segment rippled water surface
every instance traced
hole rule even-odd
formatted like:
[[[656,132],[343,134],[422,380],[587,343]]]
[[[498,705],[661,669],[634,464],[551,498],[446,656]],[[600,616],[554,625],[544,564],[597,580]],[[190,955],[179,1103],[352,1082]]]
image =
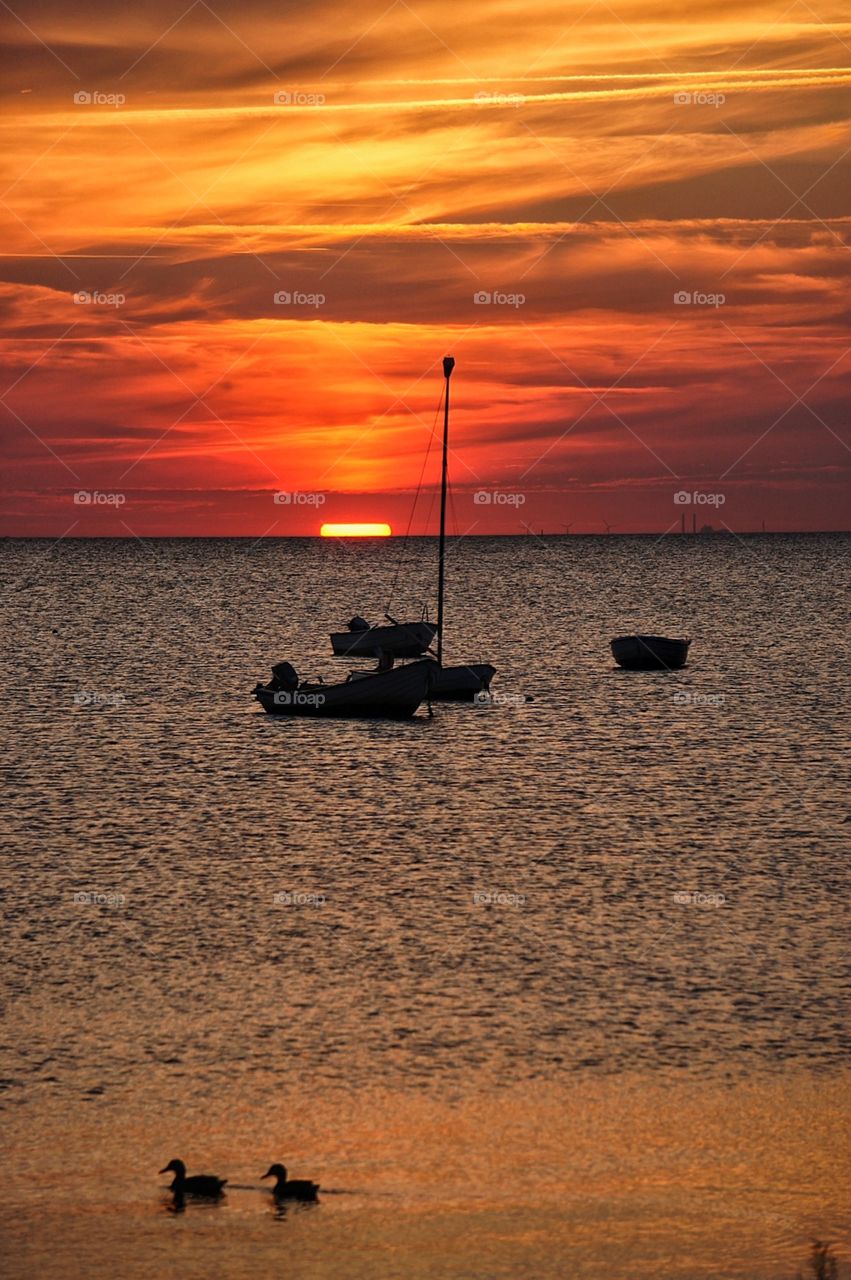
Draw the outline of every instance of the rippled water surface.
[[[326,637],[357,611],[379,621],[398,566],[399,543],[210,540],[17,542],[4,544],[6,816],[3,826],[5,1183],[0,1212],[8,1275],[60,1277],[434,1277],[747,1277],[792,1280],[814,1235],[836,1240],[840,1258],[851,1257],[848,1187],[848,542],[844,536],[462,539],[449,556],[448,658],[494,662],[493,706],[439,705],[408,723],[276,721],[261,714],[249,691],[274,660],[292,659],[302,675],[343,675]],[[678,673],[621,673],[610,660],[609,637],[638,629],[693,637],[690,666]],[[156,1171],[173,1156],[231,1178],[225,1201],[173,1214]],[[318,1207],[275,1215],[258,1178],[274,1159],[328,1187]],[[392,610],[413,617],[432,592],[435,542],[411,542]]]

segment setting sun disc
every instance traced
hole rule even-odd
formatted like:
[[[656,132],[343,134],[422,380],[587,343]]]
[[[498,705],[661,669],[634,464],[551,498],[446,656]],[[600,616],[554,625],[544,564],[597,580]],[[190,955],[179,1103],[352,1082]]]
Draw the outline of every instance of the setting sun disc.
[[[321,528],[321,537],[386,537],[391,536],[392,530],[388,523],[324,523]]]

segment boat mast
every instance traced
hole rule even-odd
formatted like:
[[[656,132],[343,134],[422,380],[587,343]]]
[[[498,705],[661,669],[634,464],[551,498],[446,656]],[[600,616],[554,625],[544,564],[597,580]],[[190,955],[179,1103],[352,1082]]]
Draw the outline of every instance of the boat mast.
[[[442,665],[444,593],[445,531],[448,461],[448,435],[450,388],[450,377],[455,365],[454,357],[446,356],[443,360],[443,370],[445,381],[443,443],[442,456],[439,549],[437,632],[437,663]]]

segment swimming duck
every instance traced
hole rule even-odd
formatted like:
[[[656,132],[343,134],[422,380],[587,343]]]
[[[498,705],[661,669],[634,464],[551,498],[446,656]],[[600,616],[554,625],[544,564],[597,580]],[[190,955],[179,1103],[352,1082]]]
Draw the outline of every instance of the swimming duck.
[[[160,1173],[173,1171],[175,1176],[170,1189],[177,1195],[187,1194],[196,1196],[217,1197],[221,1195],[227,1181],[212,1175],[200,1175],[186,1176],[186,1168],[184,1162],[178,1159],[173,1159]]]
[[[263,1178],[276,1177],[276,1183],[272,1192],[276,1199],[291,1199],[303,1201],[316,1201],[320,1185],[308,1180],[288,1180],[286,1167],[279,1163],[272,1164]]]

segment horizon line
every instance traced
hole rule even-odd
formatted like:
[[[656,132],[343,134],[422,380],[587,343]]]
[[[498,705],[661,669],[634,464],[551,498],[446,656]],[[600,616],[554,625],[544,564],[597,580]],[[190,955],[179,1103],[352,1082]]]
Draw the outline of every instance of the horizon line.
[[[647,537],[660,541],[664,538],[708,538],[714,535],[725,537],[743,537],[851,535],[851,529],[752,529],[742,530],[713,528],[710,532],[686,530],[621,530],[609,532],[588,531],[572,533],[547,529],[516,532],[467,533],[447,536],[465,540],[497,538],[538,539],[542,537],[567,539],[590,538]],[[40,534],[0,534],[0,542],[47,540],[56,543],[74,541],[120,540],[130,542],[144,540],[249,540],[257,543],[266,541],[313,540],[320,542],[344,540],[344,536],[324,536],[318,533],[269,534],[207,533],[173,533],[116,534],[102,533],[57,535],[48,533]],[[415,538],[438,540],[438,533],[400,533],[388,535],[357,536],[358,541],[402,541]]]

